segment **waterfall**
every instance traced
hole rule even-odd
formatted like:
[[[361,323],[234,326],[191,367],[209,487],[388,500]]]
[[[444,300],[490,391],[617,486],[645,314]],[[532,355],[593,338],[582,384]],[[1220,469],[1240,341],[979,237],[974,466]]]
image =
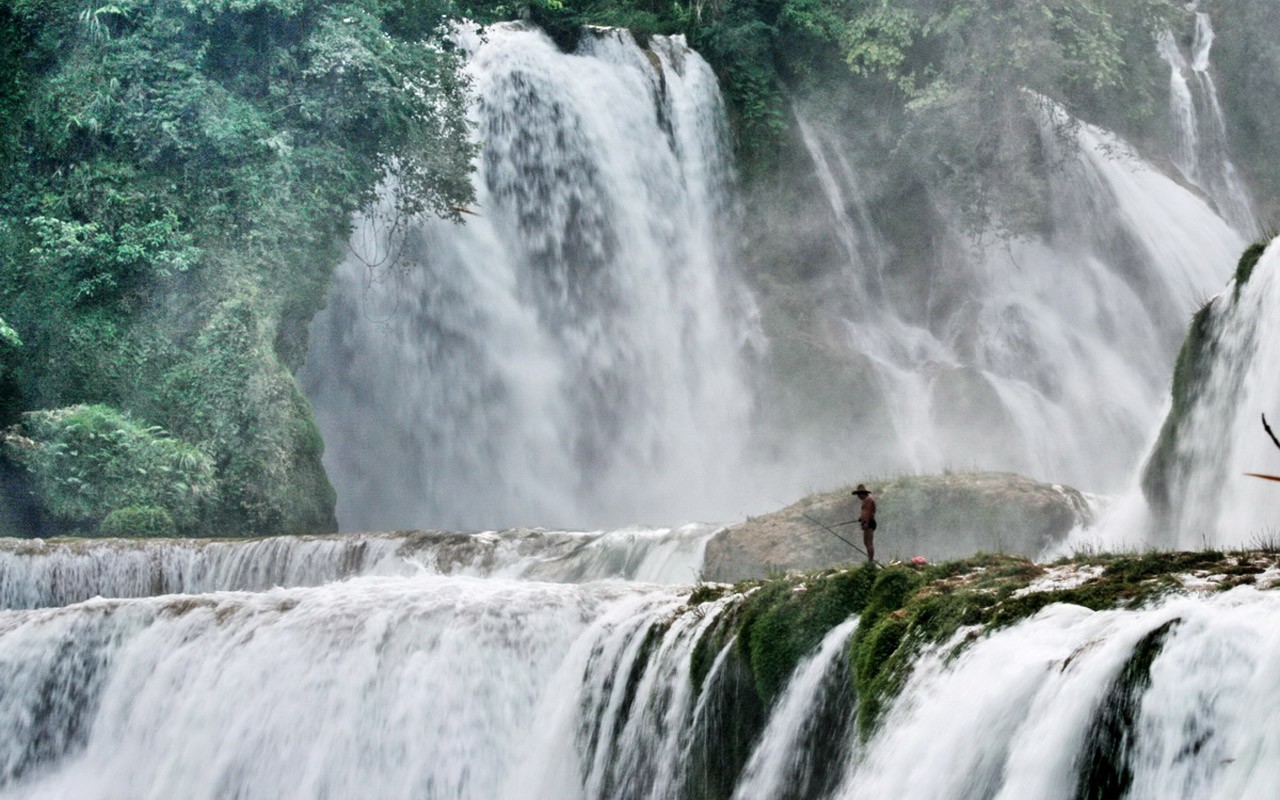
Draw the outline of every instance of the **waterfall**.
[[[797,367],[794,342],[764,341],[758,309],[731,264],[740,245],[722,102],[709,67],[678,37],[657,37],[643,50],[624,31],[593,29],[566,55],[530,25],[512,24],[461,34],[477,98],[471,114],[482,149],[475,176],[478,201],[464,224],[388,220],[386,208],[366,215],[333,287],[330,306],[315,320],[304,381],[326,441],[325,465],[338,491],[338,517],[343,529],[575,527],[733,519],[764,510],[762,497],[803,492],[848,475],[972,468],[1011,470],[1104,493],[1123,489],[1151,439],[1186,318],[1224,280],[1245,242],[1222,194],[1197,193],[1163,175],[1111,133],[1070,119],[1045,98],[1040,147],[1053,164],[1049,225],[1028,239],[973,241],[942,204],[933,203],[928,263],[904,263],[876,210],[857,138],[798,101],[793,108],[840,264],[818,264],[809,345],[866,379],[829,422],[810,422],[770,406],[764,380],[783,384]],[[1167,36],[1160,45],[1186,95],[1182,165],[1188,175],[1228,174],[1225,140],[1207,107],[1211,29],[1206,18],[1190,61]],[[869,420],[854,432],[840,427],[839,414],[862,414]],[[804,327],[800,321],[770,317],[775,328]],[[1076,140],[1066,151],[1058,143],[1064,131]],[[759,370],[766,352],[775,372]]]
[[[819,112],[798,109],[800,130],[847,258],[836,290],[851,300],[843,306],[826,303],[842,326],[845,358],[867,362],[894,430],[888,456],[869,469],[935,471],[955,466],[1012,469],[1098,491],[1115,491],[1125,485],[1157,422],[1175,352],[1194,306],[1221,284],[1245,243],[1204,201],[1138,158],[1127,144],[1105,130],[1072,121],[1048,100],[1041,146],[1052,152],[1059,132],[1069,129],[1077,145],[1050,177],[1053,229],[1042,236],[964,246],[965,236],[953,228],[945,240],[955,244],[928,270],[917,264],[885,271],[890,252],[865,215],[859,173],[848,161],[833,158],[855,146],[818,121]]]
[[[752,800],[756,798],[775,798],[821,796],[826,787],[811,785],[808,779],[816,773],[815,754],[829,755],[818,737],[834,738],[838,743],[841,735],[848,736],[850,719],[833,730],[821,730],[826,706],[841,706],[831,702],[830,693],[846,689],[850,678],[847,669],[841,669],[843,650],[859,621],[855,616],[829,631],[815,652],[799,665],[764,730],[734,792],[734,800]],[[836,749],[836,763],[821,765],[838,773],[843,759],[851,759],[849,748]]]
[[[861,738],[852,721],[847,650],[857,617],[835,626],[798,665],[772,705],[764,706],[734,672],[747,649],[733,637],[703,657],[696,652],[722,620],[732,621],[748,597],[736,594],[694,604],[685,590],[622,582],[578,584],[421,574],[409,577],[357,577],[320,586],[111,600],[99,598],[61,608],[0,611],[0,730],[0,798],[311,798],[404,797],[544,800],[724,798],[1229,797],[1267,797],[1279,779],[1280,738],[1273,736],[1280,642],[1273,634],[1280,596],[1248,587],[1204,595],[1172,595],[1140,610],[1095,611],[1059,603],[1000,631],[960,630],[957,640],[926,648],[868,736]],[[693,664],[710,658],[705,677],[695,679]],[[729,756],[735,734],[745,751]]]
[[[511,785],[524,759],[533,757],[564,697],[547,693],[548,687],[580,678],[595,649],[631,634],[636,620],[647,623],[668,614],[678,601],[674,594],[599,584],[591,588],[495,580],[366,578],[317,588],[89,603],[51,611],[6,612],[0,619],[0,656],[7,682],[0,706],[0,797],[48,798],[397,797],[467,798],[530,797],[525,784]],[[549,779],[559,759],[576,775],[572,735],[536,764]]]
[[[1280,247],[1273,241],[1263,254],[1244,286],[1229,285],[1209,306],[1207,358],[1192,390],[1193,404],[1179,424],[1168,491],[1174,506],[1168,527],[1153,532],[1152,538],[1163,546],[1181,547],[1274,545],[1280,526],[1275,484],[1241,474],[1247,472],[1280,474],[1280,454],[1262,428],[1260,416],[1266,413],[1271,420],[1280,419],[1276,403],[1280,395],[1280,376],[1274,366],[1280,362],[1280,267]]]
[[[162,539],[35,541],[0,539],[0,610],[63,606],[97,597],[130,598],[223,591],[262,591],[276,587],[314,586],[361,576],[461,575],[578,583],[614,579],[684,585],[699,578],[706,541],[719,529],[714,526],[692,524],[673,528],[634,528],[589,532],[524,529],[470,533],[426,532],[266,538],[257,540],[166,540]]]
[[[643,51],[624,30],[587,29],[573,55],[560,52],[542,32],[518,23],[460,35],[477,99],[471,115],[482,150],[476,168],[477,204],[465,224],[388,222],[378,210],[362,221],[350,258],[337,275],[329,308],[315,320],[305,383],[326,441],[325,466],[338,491],[338,517],[345,530],[422,526],[465,528],[537,524],[575,526],[724,517],[759,503],[730,466],[740,462],[753,401],[742,361],[753,340],[751,301],[729,268],[727,241],[732,209],[723,106],[711,68],[678,37],[656,37]]]
[[[1265,797],[1274,792],[1279,741],[1270,720],[1278,705],[1270,686],[1280,668],[1280,644],[1271,632],[1280,600],[1271,593],[1243,589],[1204,599],[1178,598],[1142,612],[1092,612],[1076,606],[1052,606],[1033,619],[982,640],[951,661],[938,656],[923,660],[877,733],[850,768],[836,797],[968,798],[1179,797]]]
[[[1201,190],[1210,198],[1221,214],[1245,238],[1252,239],[1260,233],[1259,219],[1250,195],[1229,155],[1226,122],[1210,69],[1210,52],[1215,36],[1208,13],[1196,11],[1194,15],[1194,33],[1189,58],[1180,50],[1171,31],[1163,31],[1158,38],[1159,54],[1170,66],[1170,110],[1175,142],[1173,157],[1175,165],[1189,183]]]

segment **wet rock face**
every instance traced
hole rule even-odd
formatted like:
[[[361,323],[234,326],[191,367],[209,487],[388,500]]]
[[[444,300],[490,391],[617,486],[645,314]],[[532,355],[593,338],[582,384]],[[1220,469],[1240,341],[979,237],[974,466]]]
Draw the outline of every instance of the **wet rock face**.
[[[1002,552],[1033,557],[1066,536],[1073,527],[1093,521],[1085,496],[1073,488],[1040,482],[1010,473],[979,472],[942,475],[904,477],[881,483],[867,482],[877,503],[876,555],[879,561],[922,556],[932,561],[964,557],[979,552]],[[703,579],[713,581],[735,581],[793,569],[817,569],[863,559],[861,528],[856,522],[859,501],[846,488],[812,495],[786,508],[726,528],[711,539],[706,548]]]

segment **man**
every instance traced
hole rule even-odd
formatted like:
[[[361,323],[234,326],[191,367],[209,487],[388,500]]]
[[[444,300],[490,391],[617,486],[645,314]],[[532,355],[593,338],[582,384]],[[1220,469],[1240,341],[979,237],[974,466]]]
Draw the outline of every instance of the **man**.
[[[858,484],[852,495],[859,497],[861,501],[861,510],[858,518],[862,529],[865,549],[869,560],[874,561],[874,547],[873,536],[877,526],[875,517],[876,509],[876,504],[870,493],[863,484]]]

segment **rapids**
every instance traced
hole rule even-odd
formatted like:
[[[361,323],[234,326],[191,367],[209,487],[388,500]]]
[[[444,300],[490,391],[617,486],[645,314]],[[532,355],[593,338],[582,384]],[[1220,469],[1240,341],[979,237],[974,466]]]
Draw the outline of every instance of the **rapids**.
[[[317,586],[117,599],[98,598],[57,608],[0,611],[0,798],[388,798],[564,800],[575,798],[904,798],[1271,797],[1277,784],[1280,645],[1274,626],[1280,595],[1247,587],[1205,596],[1173,595],[1139,611],[1095,611],[1059,604],[998,632],[922,651],[905,685],[867,738],[852,724],[858,712],[845,654],[858,617],[834,627],[797,667],[772,705],[761,705],[740,673],[736,638],[699,658],[698,643],[720,619],[732,620],[742,595],[696,603],[685,589],[626,581],[571,583],[421,573],[404,577],[362,576]],[[691,669],[697,659],[712,659],[699,684]]]

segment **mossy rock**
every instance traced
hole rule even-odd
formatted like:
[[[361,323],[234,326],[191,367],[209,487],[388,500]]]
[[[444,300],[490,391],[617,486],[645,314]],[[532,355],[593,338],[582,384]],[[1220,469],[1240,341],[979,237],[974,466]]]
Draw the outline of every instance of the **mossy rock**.
[[[1276,553],[1172,552],[1101,554],[1047,564],[1008,554],[987,554],[931,565],[906,564],[786,575],[763,582],[740,582],[697,644],[692,655],[694,689],[706,695],[698,702],[718,709],[714,724],[748,742],[762,728],[766,710],[776,701],[800,664],[833,628],[853,615],[861,616],[842,667],[856,698],[856,732],[864,742],[873,736],[924,653],[933,650],[945,659],[957,658],[974,642],[998,629],[1023,622],[1056,602],[1097,610],[1139,608],[1173,592],[1225,591],[1247,582],[1265,590],[1278,584],[1259,576],[1275,574]],[[1114,758],[1135,720],[1131,699],[1137,695],[1173,622],[1145,636],[1108,693],[1081,776],[1081,796],[1121,796],[1106,791],[1126,783],[1123,759]],[[707,678],[711,664],[732,641],[717,680]],[[729,789],[696,797],[728,797],[733,781],[719,781]],[[742,759],[728,763],[730,777],[742,768]]]
[[[877,571],[872,564],[855,569],[835,571],[809,576],[801,582],[786,578],[772,580],[750,596],[743,606],[738,639],[739,647],[749,660],[761,701],[767,705],[773,702],[800,661],[816,647],[826,633],[854,614],[860,613],[871,599]]]
[[[269,535],[285,533],[321,533],[337,530],[334,508],[336,496],[320,462],[324,447],[308,401],[272,346],[276,329],[268,298],[251,281],[237,284],[204,324],[185,357],[165,374],[153,400],[177,433],[203,443],[214,456],[220,487],[203,527],[204,533],[223,535]]]
[[[1176,472],[1178,444],[1183,422],[1190,413],[1208,376],[1216,348],[1212,334],[1214,325],[1216,303],[1209,303],[1202,307],[1194,316],[1176,362],[1171,385],[1172,402],[1171,409],[1163,424],[1155,446],[1142,472],[1141,486],[1147,500],[1157,517],[1164,517],[1172,507],[1172,499],[1175,492],[1174,477]]]
[[[1234,276],[1235,292],[1237,296],[1243,287],[1250,279],[1254,269],[1269,245],[1269,241],[1260,241],[1252,244],[1243,253],[1238,263]]]
[[[1171,407],[1149,458],[1142,472],[1141,487],[1156,519],[1156,528],[1166,529],[1174,524],[1173,517],[1176,511],[1176,498],[1187,491],[1180,478],[1187,457],[1181,455],[1184,427],[1209,381],[1219,347],[1216,332],[1249,280],[1270,241],[1261,241],[1248,246],[1239,260],[1234,278],[1234,293],[1220,295],[1200,308],[1193,317],[1176,362],[1171,383]]]

